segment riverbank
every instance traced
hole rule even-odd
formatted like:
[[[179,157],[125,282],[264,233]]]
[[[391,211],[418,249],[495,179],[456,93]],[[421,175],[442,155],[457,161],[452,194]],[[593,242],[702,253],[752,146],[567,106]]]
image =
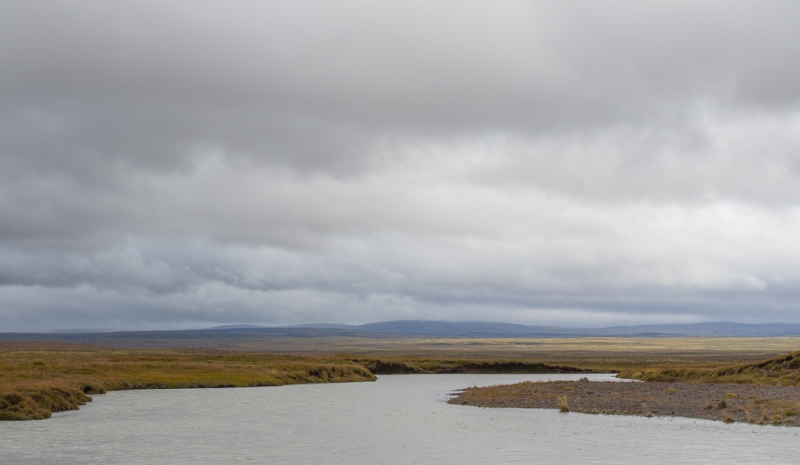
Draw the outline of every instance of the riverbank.
[[[275,386],[295,384],[355,382],[374,381],[379,374],[423,373],[581,373],[589,371],[568,366],[516,360],[496,360],[456,359],[428,357],[373,357],[338,355],[302,356],[246,351],[178,349],[115,349],[86,345],[54,343],[0,342],[0,420],[25,420],[49,418],[55,412],[77,409],[91,400],[90,395],[115,390]]]
[[[73,410],[91,400],[90,394],[100,394],[113,390],[277,386],[291,384],[372,381],[376,379],[375,375],[363,366],[343,359],[300,357],[281,355],[216,351],[178,350],[114,350],[100,347],[62,344],[3,343],[0,347],[0,420],[24,420],[49,418],[53,412]]]
[[[652,382],[699,382],[741,384],[751,384],[781,386],[800,386],[800,350],[790,353],[752,363],[725,366],[714,369],[699,369],[687,367],[675,367],[654,369],[630,370],[619,371],[618,377]]]
[[[321,348],[308,341],[306,351],[293,354],[293,346],[284,347],[282,352],[242,350],[234,342],[216,341],[215,348],[115,348],[84,344],[42,342],[0,341],[0,420],[48,419],[53,412],[76,409],[92,399],[90,395],[112,390],[276,386],[290,384],[373,381],[379,374],[440,374],[457,373],[508,374],[622,372],[621,376],[654,381],[709,381],[766,384],[798,384],[798,353],[762,361],[752,360],[759,352],[746,344],[738,345],[728,339],[633,341],[613,338],[608,340],[516,341],[463,340],[459,342],[408,339],[392,343],[382,340],[361,341],[354,353],[348,353],[352,340],[336,342],[337,352],[321,350],[313,355],[307,347]],[[766,341],[764,347],[780,347],[773,344]]]
[[[632,415],[649,417],[654,416],[670,416],[745,423],[800,426],[800,386],[769,386],[763,385],[675,382],[598,382],[585,380],[577,381],[528,382],[517,384],[465,389],[448,401],[452,404],[497,408],[538,408],[592,414]]]

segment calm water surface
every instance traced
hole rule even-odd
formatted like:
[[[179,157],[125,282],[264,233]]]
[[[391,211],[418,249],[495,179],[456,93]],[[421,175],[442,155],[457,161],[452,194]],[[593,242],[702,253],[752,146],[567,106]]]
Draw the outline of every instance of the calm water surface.
[[[461,464],[539,463],[548,464],[672,464],[677,463],[800,464],[800,428],[763,427],[696,420],[604,416],[529,409],[486,409],[445,404],[449,392],[460,388],[531,380],[576,379],[575,375],[384,375],[375,383],[337,384],[231,389],[126,391],[94,396],[95,401],[77,411],[61,413],[46,421],[0,423],[0,464],[207,464],[242,463],[299,464]],[[609,379],[608,375],[593,375],[598,379]]]

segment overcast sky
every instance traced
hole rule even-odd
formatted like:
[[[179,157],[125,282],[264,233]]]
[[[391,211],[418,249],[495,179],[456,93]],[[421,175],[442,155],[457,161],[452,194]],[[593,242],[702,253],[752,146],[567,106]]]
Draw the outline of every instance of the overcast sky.
[[[397,319],[491,321],[576,326],[717,321],[800,323],[800,5],[794,1],[535,2],[169,1],[4,1],[0,5],[0,332],[75,328],[162,329],[241,323],[274,325],[316,322],[361,323]]]

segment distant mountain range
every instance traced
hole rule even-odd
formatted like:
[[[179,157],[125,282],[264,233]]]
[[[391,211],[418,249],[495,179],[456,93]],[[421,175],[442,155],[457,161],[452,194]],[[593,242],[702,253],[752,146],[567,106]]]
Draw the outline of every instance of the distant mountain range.
[[[365,337],[369,338],[406,337],[481,338],[549,338],[572,337],[727,337],[736,336],[755,337],[800,336],[800,324],[750,324],[723,322],[671,325],[618,326],[598,328],[568,328],[553,326],[533,326],[505,323],[424,321],[414,320],[401,320],[357,325],[318,323],[279,327],[268,327],[250,324],[237,324],[190,330],[136,331],[92,330],[88,329],[59,331],[50,333],[0,333],[0,340],[29,340],[77,342],[108,341],[115,339],[160,339],[178,340],[201,339],[256,339],[264,337]]]
[[[306,324],[278,328],[253,325],[229,325],[210,328],[203,331],[212,331],[240,329],[276,331],[274,330],[301,330],[301,329],[329,330],[331,335],[360,335],[454,337],[489,337],[518,338],[556,337],[653,337],[686,336],[700,337],[747,336],[800,336],[800,324],[749,324],[726,322],[699,323],[693,324],[619,326],[596,328],[568,328],[553,326],[534,326],[504,323],[462,322],[424,321],[416,320],[400,320],[359,325],[333,324]]]

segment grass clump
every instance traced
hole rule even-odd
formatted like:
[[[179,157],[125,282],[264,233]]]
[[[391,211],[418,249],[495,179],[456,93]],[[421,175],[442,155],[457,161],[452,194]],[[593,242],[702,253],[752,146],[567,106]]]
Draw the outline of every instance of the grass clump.
[[[564,396],[559,396],[557,399],[558,408],[559,412],[565,413],[570,412],[568,399],[566,395],[562,395]]]
[[[0,395],[0,420],[21,420],[50,418],[53,412],[76,410],[80,406],[92,400],[79,389],[63,386],[58,387],[31,389],[21,389],[16,392]]]

